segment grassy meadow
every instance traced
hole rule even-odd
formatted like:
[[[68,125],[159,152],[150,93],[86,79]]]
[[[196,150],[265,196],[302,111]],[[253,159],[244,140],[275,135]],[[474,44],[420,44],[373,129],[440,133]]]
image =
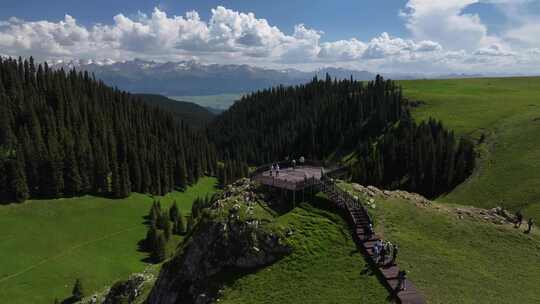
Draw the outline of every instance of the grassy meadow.
[[[256,272],[243,276],[224,287],[219,302],[228,304],[259,303],[367,303],[387,303],[388,293],[375,276],[370,274],[366,273],[366,262],[356,248],[346,224],[338,215],[304,203],[276,219],[276,224],[282,227],[290,227],[294,234],[285,240],[294,248],[292,254],[267,267],[263,268]]]
[[[521,208],[526,216],[532,216],[540,221],[540,77],[528,77],[526,78],[493,78],[471,79],[430,80],[401,81],[405,95],[411,99],[424,101],[426,103],[413,110],[413,115],[418,121],[432,117],[442,120],[445,126],[453,130],[458,134],[471,136],[476,139],[481,139],[483,133],[485,140],[478,147],[481,159],[473,176],[455,190],[439,199],[442,202],[472,205],[487,208],[501,206],[515,211]]]
[[[69,296],[75,279],[81,278],[87,294],[102,290],[119,279],[126,279],[131,273],[143,271],[147,265],[143,260],[147,257],[147,253],[138,251],[138,242],[145,237],[147,229],[143,217],[147,215],[153,200],[151,196],[134,193],[124,200],[89,196],[48,200],[30,200],[20,205],[16,204],[0,206],[0,303],[22,304],[33,303],[53,303],[55,298],[62,300]],[[190,213],[192,202],[196,197],[214,193],[217,179],[211,178],[204,178],[184,193],[174,192],[160,198],[162,207],[169,207],[173,200],[177,201],[180,210],[185,215]],[[175,236],[175,242],[179,241],[180,237]]]
[[[398,264],[407,271],[409,276],[425,295],[429,303],[540,303],[538,284],[540,277],[540,234],[537,230],[530,234],[524,234],[523,229],[516,229],[511,225],[498,225],[468,218],[460,219],[447,205],[438,203],[428,206],[418,205],[406,200],[375,198],[376,209],[371,209],[375,222],[375,231],[384,238],[399,245]],[[351,191],[349,185],[343,186]]]

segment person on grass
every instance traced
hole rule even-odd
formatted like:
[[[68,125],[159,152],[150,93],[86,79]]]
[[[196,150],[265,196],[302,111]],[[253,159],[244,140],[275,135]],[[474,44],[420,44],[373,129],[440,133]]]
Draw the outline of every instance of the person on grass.
[[[519,209],[516,213],[516,218],[515,227],[518,228],[521,226],[523,220],[523,216],[520,210]]]
[[[526,233],[530,233],[533,225],[534,225],[534,221],[533,218],[529,218],[528,223],[527,221],[528,227],[528,228],[526,232]]]

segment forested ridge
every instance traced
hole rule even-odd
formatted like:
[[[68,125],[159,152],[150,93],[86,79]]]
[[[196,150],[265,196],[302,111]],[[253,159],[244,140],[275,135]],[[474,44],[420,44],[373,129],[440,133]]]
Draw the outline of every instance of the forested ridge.
[[[292,158],[303,156],[314,159],[325,159],[337,152],[353,152],[357,160],[351,166],[351,176],[353,181],[387,188],[414,191],[432,197],[450,190],[469,176],[474,167],[475,156],[473,144],[465,138],[457,138],[439,122],[432,120],[418,124],[412,120],[408,107],[408,101],[403,97],[401,89],[395,82],[377,76],[375,80],[366,83],[353,80],[333,80],[328,76],[323,80],[315,78],[308,84],[288,87],[281,86],[256,92],[246,96],[213,121],[209,129],[209,137],[217,146],[222,158],[258,165],[283,159],[288,156]]]
[[[205,134],[192,130],[169,113],[154,107],[148,106],[132,95],[109,87],[86,73],[51,69],[45,64],[36,66],[31,58],[27,60],[0,59],[0,202],[24,201],[28,198],[70,196],[90,193],[124,198],[132,191],[157,194],[164,194],[176,188],[183,188],[205,174],[215,174],[217,167],[217,156],[215,148],[208,141]]]

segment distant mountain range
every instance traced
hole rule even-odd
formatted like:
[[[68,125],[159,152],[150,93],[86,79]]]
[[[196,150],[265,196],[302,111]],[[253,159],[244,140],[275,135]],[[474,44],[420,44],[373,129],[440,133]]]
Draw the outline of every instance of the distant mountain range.
[[[361,71],[338,68],[324,68],[316,71],[306,72],[294,69],[285,69],[281,70],[256,67],[248,65],[238,65],[202,64],[195,61],[167,62],[161,63],[136,59],[129,61],[115,62],[110,60],[102,61],[82,60],[63,62],[59,61],[51,64],[55,68],[86,70],[93,73],[108,84],[135,93],[150,93],[168,96],[211,95],[225,93],[249,92],[278,85],[291,85],[305,83],[311,80],[314,76],[325,77],[326,73],[336,78],[347,78],[352,77],[358,80],[373,80],[376,74],[366,71]],[[400,79],[419,78],[402,75]]]

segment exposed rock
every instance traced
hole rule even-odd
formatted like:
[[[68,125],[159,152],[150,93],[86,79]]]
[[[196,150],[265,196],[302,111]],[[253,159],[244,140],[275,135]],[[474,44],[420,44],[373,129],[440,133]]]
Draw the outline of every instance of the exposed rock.
[[[213,302],[215,297],[208,288],[209,278],[226,269],[252,269],[271,264],[283,256],[291,252],[291,248],[282,242],[281,238],[270,229],[265,229],[261,221],[255,218],[244,219],[243,216],[249,216],[248,205],[256,196],[245,191],[253,191],[252,184],[247,180],[240,180],[227,189],[220,199],[211,208],[222,208],[209,211],[198,223],[193,234],[179,250],[172,260],[163,265],[159,276],[147,302],[151,304],[158,303],[170,304],[177,303],[189,303],[204,304]],[[238,199],[246,196],[251,197],[249,202]],[[245,211],[245,215],[239,216]]]
[[[407,192],[408,191],[396,190],[391,191],[389,190],[381,190],[373,186],[367,186],[367,187],[354,183],[353,182],[352,186],[354,190],[370,198],[369,201],[372,205],[374,201],[373,198],[380,196],[388,198],[394,198],[403,199],[411,201],[425,205],[428,205],[432,203],[431,201],[419,194]]]
[[[141,275],[136,275],[125,281],[121,281],[114,284],[107,295],[105,300],[102,304],[116,304],[133,303],[139,295],[142,286],[145,281],[145,277]]]
[[[490,222],[498,225],[514,223],[515,218],[512,214],[505,210],[501,207],[497,207],[490,209],[484,209],[472,207],[459,207],[457,208],[453,208],[453,211],[457,214],[460,219],[462,219],[466,216],[473,219]]]

